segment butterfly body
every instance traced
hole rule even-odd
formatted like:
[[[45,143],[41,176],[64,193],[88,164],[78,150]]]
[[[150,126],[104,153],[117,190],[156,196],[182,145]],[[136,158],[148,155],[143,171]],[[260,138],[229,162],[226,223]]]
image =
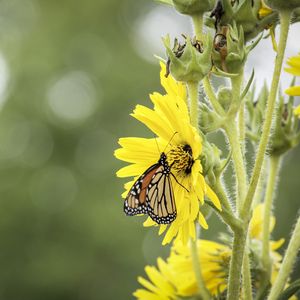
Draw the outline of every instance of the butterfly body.
[[[124,210],[125,214],[131,216],[139,214],[148,214],[157,224],[170,224],[176,217],[176,209],[172,185],[170,175],[172,175],[171,168],[168,164],[166,154],[162,151],[159,161],[155,164],[149,167],[134,183],[127,196],[124,203]]]

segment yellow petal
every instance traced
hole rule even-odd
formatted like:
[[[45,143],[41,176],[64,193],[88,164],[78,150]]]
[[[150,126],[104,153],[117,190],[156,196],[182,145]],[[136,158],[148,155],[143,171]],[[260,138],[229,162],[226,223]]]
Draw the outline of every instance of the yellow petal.
[[[127,166],[126,166],[117,171],[116,175],[119,177],[128,177],[135,176],[143,174],[146,170],[147,168],[148,170],[149,165],[145,166],[146,165],[136,164],[132,164]]]
[[[159,230],[158,234],[160,235],[163,234],[168,227],[169,226],[165,224],[161,224]]]
[[[214,205],[218,210],[222,211],[222,208],[219,200],[217,196],[214,192],[209,186],[210,185],[206,184],[206,194],[210,200],[211,200]]]
[[[299,119],[300,117],[300,105],[298,106],[294,109],[294,115],[298,117]]]
[[[154,292],[154,293],[158,291],[157,287],[151,283],[147,280],[142,277],[141,278],[139,275],[138,280],[139,283],[150,291]]]
[[[300,86],[294,86],[287,88],[285,91],[285,93],[291,96],[300,96]]]
[[[199,211],[199,216],[198,220],[200,225],[205,229],[208,229],[208,225],[202,213],[200,212]]]
[[[178,232],[178,223],[176,218],[175,221],[172,222],[163,240],[162,245],[165,245],[171,242],[171,240],[175,237]]]
[[[153,293],[143,289],[139,289],[132,294],[139,300],[169,300],[169,298],[168,297],[162,298],[162,296],[161,295],[153,294]]]
[[[300,76],[300,53],[296,56],[290,57],[287,61],[287,65],[288,63],[289,67],[284,69],[285,71],[290,73],[296,76]]]
[[[148,108],[141,105],[137,105],[132,116],[143,123],[152,131],[158,136],[166,140],[170,140],[170,139],[174,133],[169,123],[154,111]]]
[[[146,266],[145,270],[149,278],[157,288],[160,292],[160,294],[164,294],[166,295],[174,293],[174,289],[172,286],[163,276],[155,267]]]
[[[160,62],[161,70],[160,74],[161,84],[165,89],[167,93],[173,96],[178,96],[182,98],[182,99],[186,99],[187,98],[186,87],[183,83],[177,82],[170,74],[167,78],[165,77],[166,71],[166,67],[164,63]]]
[[[144,221],[143,226],[146,227],[157,226],[159,225],[155,222],[149,217],[145,220],[147,221]]]
[[[284,244],[285,240],[284,238],[281,239],[277,241],[272,241],[270,242],[271,248],[273,251],[278,249]]]

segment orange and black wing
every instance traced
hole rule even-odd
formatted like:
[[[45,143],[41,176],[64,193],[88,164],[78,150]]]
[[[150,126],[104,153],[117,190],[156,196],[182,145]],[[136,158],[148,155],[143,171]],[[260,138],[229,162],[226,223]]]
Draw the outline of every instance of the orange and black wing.
[[[157,169],[161,166],[157,163],[148,168],[136,181],[133,185],[128,194],[125,200],[124,205],[124,210],[125,214],[129,216],[133,216],[139,214],[147,214],[148,210],[146,202],[146,195],[148,186],[150,183],[154,174],[155,174]]]
[[[176,207],[175,203],[173,190],[170,175],[171,173],[165,169],[164,165],[161,165],[155,169],[155,172],[152,176],[151,180],[148,185],[146,193],[146,198],[147,212],[150,217],[154,221],[159,224],[170,224],[176,217]]]

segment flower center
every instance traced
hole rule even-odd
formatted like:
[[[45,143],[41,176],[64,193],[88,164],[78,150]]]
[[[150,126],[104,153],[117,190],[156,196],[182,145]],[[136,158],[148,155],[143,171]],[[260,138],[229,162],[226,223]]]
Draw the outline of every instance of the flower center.
[[[168,160],[173,171],[177,173],[183,173],[183,175],[187,175],[191,173],[191,171],[194,161],[193,156],[192,149],[189,144],[185,144],[181,145],[177,145],[172,147],[168,154]]]

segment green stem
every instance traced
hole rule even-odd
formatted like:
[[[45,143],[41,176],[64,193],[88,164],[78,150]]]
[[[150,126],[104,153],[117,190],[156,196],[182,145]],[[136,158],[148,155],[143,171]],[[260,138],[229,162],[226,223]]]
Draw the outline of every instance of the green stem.
[[[219,216],[223,219],[224,223],[225,223],[230,226],[231,230],[234,232],[241,229],[242,227],[242,221],[235,216],[233,212],[231,204],[228,198],[221,182],[220,178],[216,178],[215,184],[211,184],[211,186],[218,197],[221,203],[222,207],[222,211],[217,210],[213,204],[211,204],[211,206]]]
[[[238,212],[240,212],[244,198],[245,198],[247,186],[247,180],[244,162],[244,158],[241,150],[237,128],[236,124],[234,122],[228,122],[225,126],[225,131],[226,131],[230,146],[231,146],[233,162],[236,175],[237,185],[237,191],[238,195],[236,200],[237,204]]]
[[[195,35],[198,41],[203,41],[203,14],[192,15],[192,20],[194,25]]]
[[[195,241],[191,239],[191,243],[190,247],[193,266],[198,287],[198,293],[202,300],[210,300],[211,296],[205,285],[205,283],[202,276],[200,263],[198,255],[197,242],[198,238]],[[190,105],[190,112],[191,124],[198,130],[199,113],[198,112],[198,94],[199,82],[187,82],[187,86],[189,95]],[[193,20],[195,27],[195,32],[197,39],[202,39],[203,16],[197,16],[193,16]]]
[[[231,79],[232,93],[232,100],[227,114],[230,116],[234,116],[235,117],[239,110],[241,106],[241,98],[240,100],[241,89],[243,81],[243,73],[244,73],[243,69],[242,69],[237,77],[235,77]]]
[[[190,249],[191,251],[191,256],[194,270],[197,283],[198,287],[198,293],[202,300],[210,300],[211,298],[211,296],[205,285],[205,283],[202,276],[200,263],[198,255],[199,249],[198,250],[199,245],[197,245],[197,243],[198,239],[194,240],[191,239]]]
[[[199,83],[197,82],[188,82],[187,85],[189,94],[190,104],[190,112],[191,124],[196,128],[198,128],[198,115],[199,117],[198,110],[198,89]]]
[[[244,299],[251,300],[253,299],[252,294],[252,288],[251,273],[249,255],[248,250],[244,255],[243,262],[243,289]],[[245,247],[248,248],[248,244],[247,242]]]
[[[286,284],[289,277],[297,256],[297,254],[300,248],[300,218],[299,216],[293,233],[287,249],[280,269],[275,281],[272,286],[268,299],[269,300],[275,300],[279,298],[279,296],[283,289]]]
[[[242,209],[241,216],[246,217],[250,212],[253,199],[258,182],[259,178],[262,168],[266,150],[270,135],[273,113],[274,111],[279,82],[283,60],[286,46],[289,29],[291,15],[291,11],[282,11],[279,13],[281,22],[280,31],[280,36],[278,49],[277,56],[275,62],[275,67],[270,91],[267,103],[267,108],[265,114],[265,120],[263,125],[262,134],[259,145],[256,159],[252,175],[248,192]]]
[[[267,172],[266,167],[268,161],[266,160],[264,160],[262,168],[258,182],[258,184],[255,192],[254,197],[252,204],[252,209],[264,200],[263,199],[264,194],[263,192],[266,185]]]
[[[244,250],[246,242],[246,236],[247,236],[244,231],[244,229],[235,232],[233,242],[232,256],[231,257],[229,273],[229,279],[227,296],[227,300],[237,300],[239,299],[240,291],[241,273],[242,263],[243,265]]]
[[[276,180],[279,169],[280,161],[280,156],[270,156],[270,165],[268,181],[267,186],[265,199],[264,206],[263,227],[262,244],[262,262],[264,269],[265,274],[262,284],[262,288],[268,285],[270,281],[272,264],[270,254],[270,226],[271,220],[272,202],[276,184]]]
[[[244,100],[241,104],[241,106],[239,112],[239,119],[238,117],[239,125],[239,134],[240,142],[242,150],[243,156],[245,155],[245,140],[246,132],[245,134],[246,129],[245,122],[245,107]]]
[[[223,108],[220,104],[214,92],[210,81],[206,76],[203,80],[203,85],[205,93],[210,101],[215,111],[220,115],[225,115],[224,109]]]

